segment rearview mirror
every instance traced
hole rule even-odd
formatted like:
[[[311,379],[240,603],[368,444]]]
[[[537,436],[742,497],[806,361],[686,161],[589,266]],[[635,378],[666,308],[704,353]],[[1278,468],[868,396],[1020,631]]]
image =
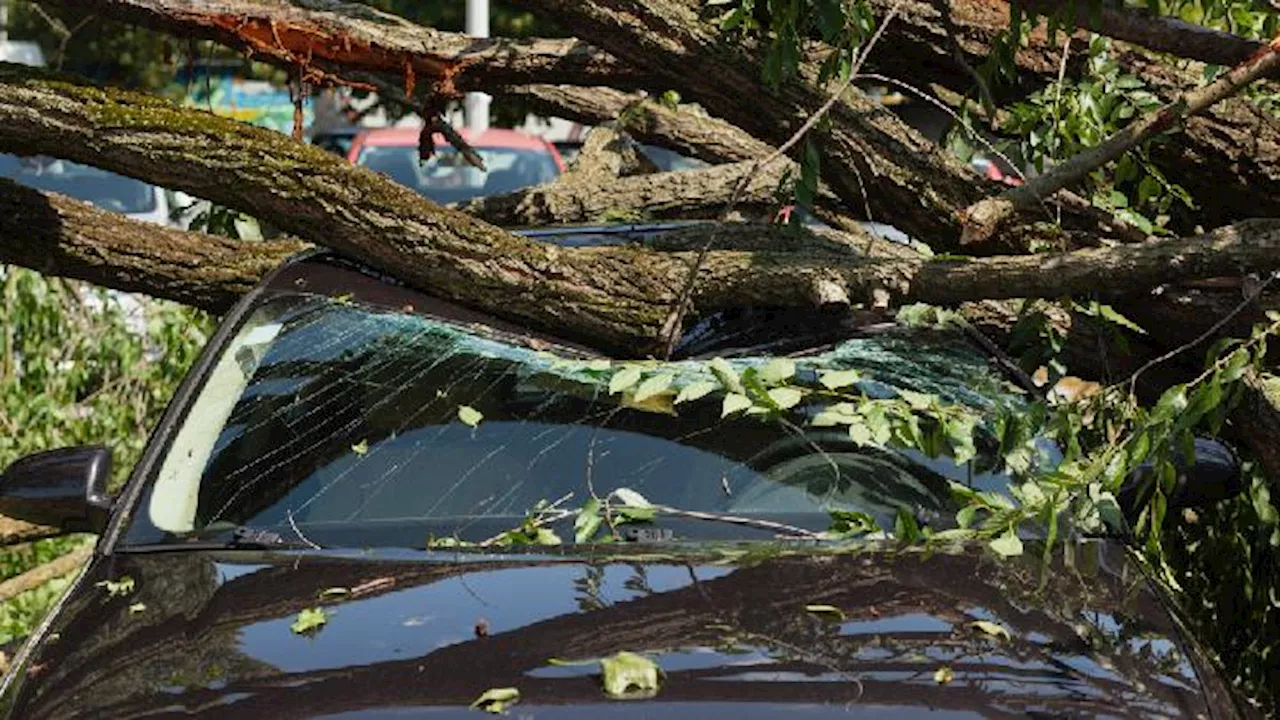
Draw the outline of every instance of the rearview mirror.
[[[1188,463],[1180,453],[1174,453],[1174,464],[1177,471],[1175,486],[1168,496],[1168,507],[1176,509],[1189,508],[1203,508],[1238,495],[1244,488],[1240,462],[1233,451],[1221,441],[1196,437],[1194,462]],[[1124,483],[1117,499],[1129,520],[1134,521],[1154,493],[1156,479],[1153,466],[1148,462],[1138,467]]]
[[[93,446],[61,449],[29,455],[15,462],[0,477],[0,514],[40,525],[54,526],[68,532],[86,532],[99,533],[104,529],[111,506],[111,500],[106,491],[110,468],[111,453],[106,447]]]

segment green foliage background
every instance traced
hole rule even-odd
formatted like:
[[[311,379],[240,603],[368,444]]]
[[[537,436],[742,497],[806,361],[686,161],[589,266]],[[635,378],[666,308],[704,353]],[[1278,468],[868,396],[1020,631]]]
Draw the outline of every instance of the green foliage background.
[[[117,488],[127,478],[150,433],[176,387],[212,332],[213,322],[207,315],[169,302],[148,301],[145,328],[141,335],[131,330],[119,304],[105,291],[85,284],[51,278],[10,266],[0,266],[0,468],[31,452],[78,445],[103,444],[113,451],[112,485]],[[70,578],[64,578],[0,603],[0,645],[27,634],[60,594]],[[0,549],[0,580],[9,579],[93,539],[66,536]]]

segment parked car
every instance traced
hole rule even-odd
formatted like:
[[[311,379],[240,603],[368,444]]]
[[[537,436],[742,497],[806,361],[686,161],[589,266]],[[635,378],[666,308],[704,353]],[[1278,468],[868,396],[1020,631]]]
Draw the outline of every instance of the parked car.
[[[992,445],[980,441],[970,462],[858,445],[847,434],[723,414],[717,392],[671,408],[610,392],[610,362],[587,349],[431,297],[334,253],[310,253],[277,270],[228,314],[171,403],[121,494],[105,491],[111,454],[103,447],[55,450],[18,461],[0,479],[0,510],[6,515],[101,535],[94,556],[6,674],[0,705],[13,718],[107,718],[164,715],[239,718],[475,716],[469,707],[486,697],[516,701],[518,717],[829,718],[943,715],[1234,717],[1239,711],[1230,691],[1154,582],[1148,581],[1114,535],[1068,545],[1043,569],[1033,536],[1024,557],[999,560],[979,546],[921,554],[874,543],[851,547],[804,534],[828,529],[833,512],[866,512],[888,527],[903,514],[943,529],[954,516],[951,482],[1000,493],[1009,482]],[[681,341],[669,382],[710,377],[707,358],[722,357],[743,372],[781,354],[794,358],[798,382],[815,382],[817,371],[857,369],[860,390],[876,398],[917,390],[983,412],[1025,401],[1026,391],[961,330],[881,323],[848,327],[811,312],[761,309],[703,317]],[[532,236],[569,245],[627,242],[663,226],[536,231]],[[614,536],[598,516],[563,510],[616,499],[636,513]]]
[[[529,186],[552,182],[564,169],[564,164],[554,145],[537,137],[507,129],[489,129],[477,136],[464,128],[458,132],[484,161],[486,169],[482,171],[473,167],[439,134],[434,135],[435,154],[424,163],[419,160],[419,127],[395,127],[367,130],[357,135],[347,156],[350,161],[384,174],[396,182],[411,188],[440,204],[459,202],[482,196],[508,193]]]
[[[142,181],[74,162],[41,156],[25,157],[0,153],[0,177],[40,190],[53,192],[89,202],[102,209],[120,213],[136,220],[185,229],[198,211],[195,199],[185,193],[160,188]]]

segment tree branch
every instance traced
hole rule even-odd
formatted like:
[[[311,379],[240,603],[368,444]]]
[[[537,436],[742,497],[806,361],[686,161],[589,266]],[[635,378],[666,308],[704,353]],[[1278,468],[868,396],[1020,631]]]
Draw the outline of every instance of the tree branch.
[[[307,246],[292,240],[239,242],[202,234],[185,232],[130,220],[118,214],[94,208],[88,203],[34,190],[0,178],[0,262],[24,266],[48,275],[79,279],[122,290],[135,291],[187,304],[220,314],[286,258]]]
[[[1141,143],[1171,129],[1236,93],[1256,80],[1280,69],[1280,35],[1270,45],[1214,82],[1152,112],[1116,133],[1100,144],[1078,154],[1049,171],[995,197],[982,200],[966,210],[967,221],[961,245],[984,243],[1016,213],[1032,207],[1059,190],[1078,184],[1093,170],[1117,159]]]
[[[306,79],[323,83],[357,70],[402,78],[407,94],[412,95],[416,81],[432,83],[434,92],[448,97],[487,85],[550,82],[593,85],[612,84],[633,87],[645,87],[648,79],[595,48],[574,39],[480,39],[428,28],[361,4],[329,0],[57,0],[75,12],[93,12],[183,37],[211,40],[291,70],[319,68],[326,72]]]

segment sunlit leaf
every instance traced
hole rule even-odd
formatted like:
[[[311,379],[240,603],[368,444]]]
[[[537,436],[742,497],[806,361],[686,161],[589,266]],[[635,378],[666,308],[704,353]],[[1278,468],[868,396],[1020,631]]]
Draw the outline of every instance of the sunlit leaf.
[[[708,362],[708,366],[722,386],[727,392],[742,394],[744,390],[740,380],[733,368],[725,359],[717,357]]]
[[[130,575],[122,576],[118,581],[105,580],[95,583],[95,587],[100,587],[105,589],[110,597],[115,597],[124,596],[132,593],[135,588],[135,581]]]
[[[938,684],[943,685],[950,683],[954,678],[954,673],[952,669],[946,666],[942,666],[936,670],[933,676],[934,681]]]
[[[140,602],[136,602],[129,606],[128,610],[131,615],[139,614],[145,611],[147,607],[144,603]]]
[[[937,397],[930,394],[920,393],[899,388],[898,393],[908,404],[914,410],[925,410],[937,402]]]
[[[483,419],[483,414],[479,411],[472,407],[467,405],[460,405],[457,410],[458,419],[464,424],[473,428],[477,427]]]
[[[654,396],[667,390],[671,385],[674,379],[674,375],[670,373],[660,373],[646,378],[635,390],[633,400],[638,403],[640,403]]]
[[[677,395],[674,402],[678,404],[697,400],[716,390],[718,385],[711,381],[698,381],[682,387]]]
[[[638,492],[632,489],[623,487],[616,489],[611,493],[611,497],[617,499],[622,505],[639,508],[647,508],[651,507],[651,503],[642,495]]]
[[[487,690],[471,703],[469,707],[495,714],[501,714],[510,706],[517,703],[520,697],[519,689],[512,687],[500,687]]]
[[[775,358],[759,370],[760,377],[766,382],[772,384],[780,384],[795,376],[796,366],[793,360],[782,358]]]
[[[985,620],[978,620],[970,623],[968,625],[990,636],[1006,640],[1011,640],[1012,636],[1008,629],[998,623]]]
[[[803,393],[798,389],[791,387],[771,388],[767,393],[768,396],[779,409],[785,410],[795,406],[803,397]]]
[[[640,380],[643,373],[643,368],[636,365],[626,365],[615,373],[610,380],[609,389],[610,394],[616,394],[624,391],[636,385]]]
[[[359,456],[363,456],[367,455],[369,448],[368,440],[362,440],[350,446],[352,451],[352,452]]]
[[[725,395],[722,406],[722,417],[726,417],[734,413],[742,411],[752,407],[752,401],[743,394],[735,393],[730,393]]]
[[[1005,534],[989,542],[989,547],[1000,556],[1005,557],[1010,557],[1022,555],[1023,550],[1023,543],[1011,527]]]
[[[328,622],[328,616],[325,610],[319,607],[313,607],[301,610],[290,627],[291,631],[296,634],[305,634],[317,632],[321,628]]]
[[[856,370],[839,370],[835,371],[825,371],[820,374],[819,381],[824,387],[834,390],[852,385],[861,379],[860,373]]]
[[[659,688],[660,670],[655,662],[644,656],[622,650],[615,655],[601,659],[602,681],[605,694],[615,698],[626,697],[651,697]]]

